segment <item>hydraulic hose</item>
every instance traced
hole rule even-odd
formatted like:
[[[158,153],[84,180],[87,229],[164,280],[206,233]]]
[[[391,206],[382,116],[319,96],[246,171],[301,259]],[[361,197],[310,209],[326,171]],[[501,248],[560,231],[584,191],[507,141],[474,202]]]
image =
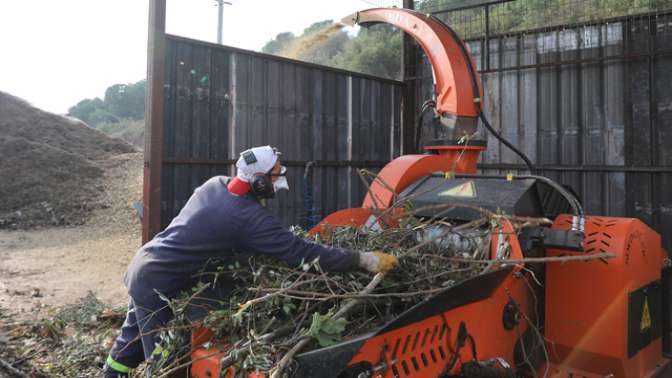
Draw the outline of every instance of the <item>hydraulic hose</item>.
[[[428,109],[436,107],[436,102],[430,99],[425,101],[422,106],[421,109],[416,127],[416,133],[415,137],[416,143],[416,152],[419,153],[420,149],[422,133],[423,120],[424,114]]]
[[[311,168],[315,165],[315,161],[309,161],[305,166],[303,178],[304,192],[304,196],[303,201],[304,209],[306,216],[305,226],[307,230],[311,229],[315,226],[316,222],[316,217],[314,205],[314,189],[312,184],[311,175]]]
[[[478,106],[478,113],[479,117],[483,123],[490,133],[494,135],[499,141],[511,150],[523,160],[531,173],[535,173],[535,169],[532,163],[529,159],[523,152],[519,150],[493,128],[485,116],[480,106]]]
[[[533,175],[522,175],[517,177],[521,179],[530,178],[539,180],[553,187],[565,197],[570,203],[575,211],[571,226],[572,230],[576,230],[583,233],[585,228],[585,213],[583,208],[580,202],[573,194],[566,190],[563,186],[548,178],[543,176]]]
[[[581,204],[575,196],[568,191],[561,185],[554,181],[546,177],[537,175],[521,175],[513,177],[523,179],[536,179],[543,182],[557,190],[559,192],[569,201],[577,215],[584,217],[585,213],[583,208]],[[573,200],[573,205],[571,204]]]
[[[492,175],[480,175],[456,174],[454,178],[475,178],[498,179],[508,179],[508,178],[517,180],[528,179],[535,179],[543,182],[558,191],[568,202],[574,214],[575,218],[573,221],[572,228],[583,232],[585,224],[585,213],[583,207],[576,197],[561,185],[547,177],[529,174],[530,175],[514,175],[510,176]],[[432,177],[444,177],[443,175],[437,174],[433,174]]]
[[[472,86],[472,90],[474,94],[474,101],[478,115],[481,120],[490,133],[491,133],[503,144],[511,150],[523,160],[531,173],[535,172],[533,164],[526,155],[507,140],[493,128],[483,113],[481,105],[481,95],[478,84],[477,74],[470,58],[470,56],[464,43],[455,32],[442,21],[434,16],[430,16],[436,21],[444,25],[449,31],[460,48],[469,70]]]
[[[575,212],[575,215],[572,220],[572,229],[584,233],[585,216],[583,209],[578,199],[554,181],[542,176],[538,176],[534,175],[535,169],[529,158],[494,130],[483,113],[481,103],[481,95],[478,84],[477,74],[469,55],[466,46],[462,40],[449,26],[435,16],[430,16],[436,21],[444,25],[448,31],[452,34],[454,39],[460,48],[469,70],[472,86],[472,91],[474,94],[474,101],[478,115],[485,126],[499,141],[510,149],[520,157],[526,164],[531,174],[526,177],[539,179],[557,189],[570,203]],[[517,176],[521,178],[527,176]]]

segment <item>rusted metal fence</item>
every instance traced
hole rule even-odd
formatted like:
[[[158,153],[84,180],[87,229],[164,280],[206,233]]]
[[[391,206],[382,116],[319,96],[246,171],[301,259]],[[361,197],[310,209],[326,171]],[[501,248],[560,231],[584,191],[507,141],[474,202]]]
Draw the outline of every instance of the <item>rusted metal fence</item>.
[[[355,168],[365,168],[376,171],[399,154],[400,125],[399,118],[400,86],[398,82],[224,46],[164,34],[162,52],[157,52],[160,64],[162,91],[156,100],[162,103],[162,118],[149,126],[151,144],[146,148],[146,176],[160,175],[160,186],[147,190],[155,195],[154,202],[145,200],[145,238],[149,238],[167,225],[183,206],[195,188],[213,175],[233,175],[235,161],[243,150],[252,146],[269,144],[279,148],[288,167],[289,192],[281,192],[277,199],[269,201],[269,206],[284,224],[306,226],[341,208],[361,205],[365,190]]]
[[[628,9],[625,16],[606,19],[600,17],[586,0],[566,1],[561,9],[553,9],[548,2],[536,2],[544,9],[537,12],[548,15],[547,25],[525,30],[509,21],[510,11],[534,13],[534,9],[520,10],[512,1],[488,1],[486,5],[461,7],[457,10],[434,9],[437,16],[466,37],[484,83],[486,114],[495,128],[527,154],[539,169],[538,173],[571,186],[581,198],[589,214],[638,217],[661,232],[667,251],[672,251],[672,50],[672,8],[633,16],[639,9]],[[488,148],[479,165],[484,172],[518,171],[524,169],[521,161],[491,135],[487,135]],[[431,71],[426,61],[421,61],[419,69],[418,104],[431,96]],[[425,122],[425,135],[430,134],[433,126]],[[528,23],[537,21],[518,17]]]
[[[283,153],[284,164],[288,166],[288,178],[291,190],[288,194],[282,193],[276,201],[269,201],[269,205],[286,224],[303,224],[308,209],[319,219],[339,208],[357,206],[361,203],[364,193],[361,183],[352,168],[363,167],[375,170],[397,155],[399,94],[398,83],[282,59],[276,57],[168,36],[166,47],[166,65],[162,201],[167,208],[162,213],[161,225],[166,225],[179,210],[197,185],[215,174],[234,174],[232,167],[240,152],[251,146],[270,144],[279,148]],[[304,207],[306,183],[313,186],[312,204]]]

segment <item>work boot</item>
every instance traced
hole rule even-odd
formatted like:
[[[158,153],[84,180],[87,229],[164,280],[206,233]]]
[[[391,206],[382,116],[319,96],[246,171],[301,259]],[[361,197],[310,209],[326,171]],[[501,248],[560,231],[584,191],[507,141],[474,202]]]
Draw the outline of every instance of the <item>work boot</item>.
[[[117,371],[112,368],[107,364],[106,363],[103,367],[104,378],[128,378],[130,377],[129,373],[124,373]]]

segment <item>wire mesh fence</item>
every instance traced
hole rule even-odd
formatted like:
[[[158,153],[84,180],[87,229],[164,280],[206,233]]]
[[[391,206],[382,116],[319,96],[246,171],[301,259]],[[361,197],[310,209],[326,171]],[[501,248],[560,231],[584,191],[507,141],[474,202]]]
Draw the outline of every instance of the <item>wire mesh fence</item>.
[[[672,96],[669,88],[672,83],[672,1],[616,0],[531,0],[501,1],[426,1],[417,4],[419,9],[431,12],[450,26],[465,40],[483,81],[483,100],[488,118],[507,140],[520,147],[535,164],[539,173],[569,186],[581,197],[589,214],[638,217],[661,233],[665,247],[672,251],[672,192],[667,189],[672,182],[672,155],[667,147],[672,135]],[[489,149],[483,154],[480,167],[485,172],[501,172],[525,169],[517,157],[489,134],[484,134]],[[421,53],[415,79],[421,83],[417,89],[419,103],[433,96],[433,74],[426,59]],[[423,135],[429,135],[434,125],[425,121]]]
[[[672,0],[505,0],[491,1],[477,0],[426,0],[416,2],[416,9],[437,15],[455,30],[463,39],[473,39],[482,37],[486,35],[500,35],[532,30],[549,29],[564,25],[573,25],[606,21],[627,16],[647,14],[660,14],[672,11]]]
[[[361,5],[368,5],[372,7],[396,7],[400,8],[403,7],[403,0],[361,0],[359,1],[363,4]]]

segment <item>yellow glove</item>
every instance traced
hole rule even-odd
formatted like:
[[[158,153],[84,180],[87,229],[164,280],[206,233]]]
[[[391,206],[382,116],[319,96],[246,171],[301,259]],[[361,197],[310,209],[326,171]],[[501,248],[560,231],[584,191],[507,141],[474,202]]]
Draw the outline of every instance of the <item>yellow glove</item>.
[[[385,253],[381,251],[377,251],[373,252],[365,252],[360,255],[360,267],[361,267],[372,273],[387,273],[398,265],[398,260],[395,256]]]

